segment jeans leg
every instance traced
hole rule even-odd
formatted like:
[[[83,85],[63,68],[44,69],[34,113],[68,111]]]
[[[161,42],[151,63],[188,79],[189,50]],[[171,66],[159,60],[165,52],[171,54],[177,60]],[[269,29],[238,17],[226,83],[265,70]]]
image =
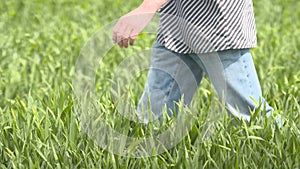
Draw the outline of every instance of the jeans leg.
[[[151,57],[151,64],[150,68],[148,72],[148,79],[145,85],[144,91],[138,105],[137,111],[139,118],[141,122],[146,123],[155,119],[160,119],[162,116],[162,109],[166,106],[169,117],[174,110],[177,116],[177,108],[176,104],[183,96],[183,103],[186,105],[190,104],[194,94],[195,93],[202,78],[202,70],[196,62],[188,55],[179,54],[171,51],[167,49],[163,46],[157,43],[153,47]]]
[[[198,55],[202,62],[205,67],[207,73],[218,93],[221,98],[225,99],[225,104],[230,113],[239,118],[243,118],[244,120],[249,121],[250,119],[250,111],[254,111],[258,107],[256,103],[261,103],[267,111],[268,115],[270,115],[272,108],[267,104],[262,96],[261,88],[259,82],[257,75],[249,49],[241,49],[239,50],[231,50],[223,51],[216,53]],[[221,66],[223,70],[222,69],[220,73],[220,68],[217,69],[215,68]],[[218,66],[216,62],[220,62]]]

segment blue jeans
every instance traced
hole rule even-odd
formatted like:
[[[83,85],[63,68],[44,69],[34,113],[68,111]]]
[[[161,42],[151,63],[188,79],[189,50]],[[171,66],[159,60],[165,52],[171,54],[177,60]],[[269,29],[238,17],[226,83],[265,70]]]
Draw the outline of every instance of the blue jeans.
[[[233,115],[248,121],[250,120],[250,111],[254,111],[258,107],[257,103],[261,103],[267,112],[267,116],[270,116],[273,109],[267,104],[262,96],[261,88],[249,49],[238,49],[202,54],[179,54],[167,49],[162,45],[158,43],[155,43],[152,50],[151,59],[151,65],[148,74],[148,79],[145,85],[144,91],[140,99],[137,110],[140,120],[145,123],[162,117],[162,111],[165,105],[170,116],[172,111],[178,112],[178,110],[176,102],[183,101],[184,105],[189,105],[202,79],[204,73],[206,73],[211,81],[219,96],[224,102],[227,110]],[[149,118],[149,109],[153,117]]]

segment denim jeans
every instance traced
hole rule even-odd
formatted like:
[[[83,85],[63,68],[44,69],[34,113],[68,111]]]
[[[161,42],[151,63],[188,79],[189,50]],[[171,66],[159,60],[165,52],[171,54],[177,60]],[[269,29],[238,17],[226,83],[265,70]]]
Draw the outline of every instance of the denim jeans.
[[[204,73],[208,76],[218,94],[219,98],[224,100],[226,108],[231,114],[239,118],[243,118],[246,122],[250,120],[250,111],[254,111],[258,107],[257,103],[261,103],[266,111],[268,117],[273,109],[267,104],[262,96],[261,88],[249,49],[236,49],[210,53],[200,54],[179,54],[167,49],[162,45],[156,42],[152,48],[151,61],[151,65],[148,74],[148,79],[145,85],[144,91],[139,101],[137,111],[141,122],[147,123],[153,119],[162,118],[162,109],[166,106],[167,109],[170,115],[173,110],[177,113],[178,109],[175,103],[182,100],[185,105],[189,105],[203,77]],[[148,114],[143,112],[150,112],[154,116],[150,118]]]

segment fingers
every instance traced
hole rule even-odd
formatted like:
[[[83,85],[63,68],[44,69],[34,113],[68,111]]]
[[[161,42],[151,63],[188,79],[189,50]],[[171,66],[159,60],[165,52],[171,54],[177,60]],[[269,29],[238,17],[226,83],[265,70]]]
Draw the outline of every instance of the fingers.
[[[128,47],[128,43],[130,40],[128,39],[130,39],[129,35],[124,35],[124,33],[116,32],[114,33],[113,34],[113,42],[118,44],[121,48],[125,47],[126,48]]]
[[[128,41],[130,37],[130,35],[132,31],[132,29],[128,27],[127,27],[124,32],[123,35],[122,44],[123,42],[123,47],[127,48],[128,46]]]
[[[123,48],[123,47],[127,48],[128,46],[128,40],[130,36],[131,31],[132,30],[127,27],[129,26],[125,26],[125,25],[121,23],[123,22],[118,22],[115,27],[113,31],[113,35],[112,39],[114,43],[117,43],[119,47]]]
[[[123,46],[122,36],[121,38],[119,35],[117,42],[118,46],[122,48]]]
[[[156,12],[150,13],[149,14],[148,9],[144,8],[141,7],[136,9],[121,17],[117,23],[113,31],[113,38],[114,43],[117,43],[121,48],[123,47],[127,48],[129,44],[130,45],[133,45],[137,36],[146,26],[151,20],[155,13]]]
[[[113,42],[118,44],[119,47],[123,48],[128,48],[129,45],[133,45],[135,40],[137,36],[136,35],[132,35],[134,31],[133,32],[134,28],[133,27],[129,25],[122,22],[122,20],[118,22],[113,30],[113,34],[112,38]]]
[[[134,43],[135,39],[130,38],[130,40],[129,44],[132,46]]]
[[[129,39],[130,39],[130,42],[129,43],[131,46],[134,45],[134,42],[137,37],[137,35],[131,35]],[[133,32],[133,31],[132,30],[132,32]]]

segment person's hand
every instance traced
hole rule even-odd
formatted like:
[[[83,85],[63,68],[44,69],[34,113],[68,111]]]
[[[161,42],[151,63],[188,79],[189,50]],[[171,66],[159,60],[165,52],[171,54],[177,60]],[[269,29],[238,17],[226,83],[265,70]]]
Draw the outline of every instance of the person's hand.
[[[126,48],[128,47],[128,43],[133,46],[135,40],[140,32],[142,31],[151,20],[155,13],[155,12],[147,10],[147,9],[141,6],[136,9],[125,15],[119,19],[113,30],[113,42],[118,44],[121,48],[125,47]]]
[[[146,26],[151,20],[157,10],[164,4],[169,0],[144,0],[142,4],[139,7],[120,18],[113,30],[113,42],[118,44],[121,48],[125,47],[126,48],[128,47],[128,43],[133,46],[135,40],[139,34]]]

